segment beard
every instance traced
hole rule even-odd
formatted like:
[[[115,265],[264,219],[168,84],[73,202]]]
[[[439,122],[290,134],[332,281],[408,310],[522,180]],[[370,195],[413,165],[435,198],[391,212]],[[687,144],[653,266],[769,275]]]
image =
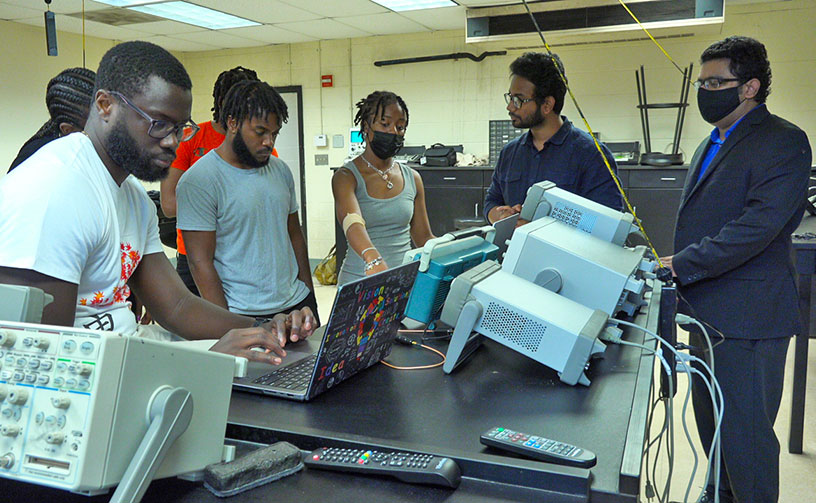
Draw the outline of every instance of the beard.
[[[169,171],[169,167],[163,168],[152,164],[152,157],[140,148],[125,126],[124,121],[120,120],[112,128],[106,140],[106,152],[113,162],[130,174],[142,181],[151,182],[159,181],[166,177]],[[170,152],[171,160],[175,157],[175,153]]]
[[[515,128],[524,129],[531,128],[539,125],[543,123],[545,119],[543,115],[541,114],[540,107],[538,107],[533,115],[525,120],[525,119],[518,115],[513,114],[509,114],[511,118],[516,119],[519,121],[518,125],[513,124]]]
[[[265,166],[269,161],[269,157],[263,160],[259,160],[251,153],[243,138],[240,129],[239,129],[232,143],[232,148],[240,163],[251,168],[259,168]],[[271,149],[270,151],[269,150],[271,156]]]

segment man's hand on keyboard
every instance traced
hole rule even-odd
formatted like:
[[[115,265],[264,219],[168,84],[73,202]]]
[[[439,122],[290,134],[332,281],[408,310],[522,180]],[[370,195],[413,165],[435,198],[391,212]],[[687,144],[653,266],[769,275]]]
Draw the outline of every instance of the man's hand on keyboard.
[[[213,345],[209,350],[247,358],[247,360],[279,365],[287,353],[282,349],[276,328],[271,331],[264,326],[258,327],[235,329],[230,330]],[[286,319],[284,315],[279,315],[268,323],[275,323],[279,318],[285,327]],[[264,351],[253,351],[252,348],[262,348]]]

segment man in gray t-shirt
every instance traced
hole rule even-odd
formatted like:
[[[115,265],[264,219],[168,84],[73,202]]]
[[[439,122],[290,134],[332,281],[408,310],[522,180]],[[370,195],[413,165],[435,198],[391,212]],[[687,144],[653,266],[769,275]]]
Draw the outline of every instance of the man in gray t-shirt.
[[[178,227],[182,232],[192,275],[203,298],[237,313],[260,317],[268,317],[297,308],[310,308],[317,319],[317,309],[305,241],[300,225],[293,178],[287,164],[270,154],[282,124],[288,117],[286,105],[278,93],[264,82],[247,81],[235,85],[226,96],[219,120],[226,128],[226,137],[221,145],[204,156],[182,176],[177,187]]]

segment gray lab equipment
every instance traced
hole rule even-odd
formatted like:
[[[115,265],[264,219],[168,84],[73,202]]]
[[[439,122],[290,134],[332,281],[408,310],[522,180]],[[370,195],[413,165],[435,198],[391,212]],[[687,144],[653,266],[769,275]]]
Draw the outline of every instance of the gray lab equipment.
[[[630,234],[638,232],[638,228],[631,214],[617,211],[598,203],[559,188],[552,181],[542,181],[531,186],[527,193],[520,216],[521,219],[532,221],[548,216],[605,241],[622,246]]]
[[[0,320],[33,323],[41,323],[43,308],[53,301],[53,296],[44,292],[43,290],[33,287],[5,284],[0,284]]]
[[[621,330],[607,325],[608,315],[599,310],[593,310],[505,271],[495,261],[486,261],[454,278],[440,320],[455,327],[443,367],[444,372],[451,373],[479,344],[483,335],[557,371],[561,381],[570,385],[591,383],[584,372],[590,357],[605,351],[605,345],[598,339],[605,330],[618,337]],[[474,330],[478,335],[470,336]]]
[[[646,257],[647,248],[643,246],[628,248],[616,245],[575,229],[551,217],[544,217],[517,228],[511,240],[502,265],[504,271],[546,288],[591,309],[601,310],[611,317],[622,311],[631,316],[645,303],[643,296],[648,290],[645,274],[655,271],[655,263]]]

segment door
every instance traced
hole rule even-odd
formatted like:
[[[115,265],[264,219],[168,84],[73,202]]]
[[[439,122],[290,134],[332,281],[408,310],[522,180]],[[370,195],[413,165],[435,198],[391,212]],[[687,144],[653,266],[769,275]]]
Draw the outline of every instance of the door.
[[[279,156],[289,167],[292,172],[297,198],[300,205],[300,220],[304,238],[308,240],[306,218],[305,183],[305,168],[303,143],[302,100],[302,86],[283,86],[275,88],[287,104],[288,112],[288,121],[283,124],[275,145]]]

